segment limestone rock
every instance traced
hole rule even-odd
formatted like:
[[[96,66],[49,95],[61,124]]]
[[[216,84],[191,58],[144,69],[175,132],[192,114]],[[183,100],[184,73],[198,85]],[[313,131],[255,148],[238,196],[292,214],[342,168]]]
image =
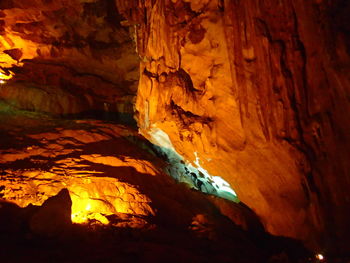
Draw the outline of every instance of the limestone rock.
[[[220,176],[230,183],[242,201],[255,211],[262,219],[264,225],[271,233],[305,240],[312,247],[334,245],[335,240],[349,237],[347,222],[350,218],[349,211],[349,174],[350,143],[348,130],[350,126],[348,115],[350,105],[347,99],[349,91],[349,71],[348,26],[342,9],[349,10],[349,5],[344,1],[327,2],[294,0],[276,1],[135,1],[131,2],[120,0],[116,4],[130,24],[136,24],[137,50],[142,59],[141,73],[136,105],[138,124],[143,135],[152,140],[154,129],[160,129],[168,135],[177,152],[192,163],[199,157],[200,165],[212,175]]]
[[[131,115],[135,111],[140,132],[151,141],[156,140],[160,130],[171,139],[164,144],[182,156],[184,161],[189,162],[211,175],[223,178],[234,188],[240,200],[256,213],[270,233],[301,239],[314,249],[324,247],[335,252],[349,250],[350,193],[348,189],[350,180],[349,99],[349,60],[350,29],[348,18],[350,6],[347,0],[324,1],[320,0],[235,0],[64,0],[58,1],[36,0],[8,0],[0,2],[0,98],[20,108],[59,114],[73,114],[90,110],[104,112],[103,117],[115,112]],[[180,189],[167,177],[147,158],[114,132],[125,129],[98,124],[95,132],[84,127],[60,128],[53,132],[31,133],[33,144],[22,145],[20,141],[2,151],[0,162],[4,167],[6,175],[2,181],[11,189],[12,177],[18,179],[19,191],[3,190],[4,194],[20,203],[42,203],[70,183],[79,190],[69,189],[81,203],[78,209],[94,219],[104,216],[93,211],[96,207],[111,215],[119,213],[116,208],[142,216],[157,214],[157,220],[184,226],[203,211],[183,207],[182,203],[187,201],[184,196],[193,198],[192,206],[201,205],[201,199],[187,193],[182,195],[170,189]],[[239,223],[249,210],[236,214],[233,209],[219,203],[222,212]],[[15,133],[0,131],[7,138],[2,143],[7,147],[17,137]],[[35,177],[51,181],[49,185],[41,185]],[[35,170],[13,169],[18,164]],[[96,188],[85,185],[84,179],[92,181]],[[18,117],[17,122],[32,123],[26,118]],[[242,222],[241,226],[255,225],[253,218],[251,223]],[[134,134],[125,136],[132,140],[139,137]],[[182,211],[184,216],[176,218],[176,211]],[[44,195],[36,195],[38,189],[44,189]],[[114,174],[106,179],[99,174]],[[7,118],[3,118],[0,123],[5,126]],[[166,206],[171,202],[175,209]],[[45,164],[45,170],[37,169]],[[35,121],[40,126],[43,121]]]
[[[0,78],[2,82],[0,97],[23,109],[41,111],[58,114],[69,114],[92,110],[97,110],[110,112],[133,113],[132,102],[135,95],[139,73],[139,61],[129,29],[120,24],[121,18],[112,2],[107,0],[81,1],[77,0],[69,1],[30,1],[25,3],[19,0],[11,0],[1,4],[0,9],[1,13],[0,22],[2,30],[0,34]]]
[[[44,123],[37,122],[33,116],[32,123],[27,119],[26,128],[23,127],[24,122],[16,123],[13,116],[6,122],[0,124],[1,129],[7,134],[0,138],[0,164],[5,168],[0,183],[0,195],[6,200],[14,203],[23,208],[34,205],[38,211],[29,217],[31,232],[47,236],[58,235],[67,225],[67,212],[73,223],[89,225],[98,224],[122,227],[148,228],[153,225],[170,227],[174,229],[188,229],[195,217],[200,213],[209,216],[214,227],[209,231],[214,233],[227,223],[231,226],[235,224],[245,230],[255,232],[259,227],[259,221],[252,223],[256,217],[253,213],[246,213],[244,208],[238,204],[226,202],[191,189],[182,184],[178,183],[163,171],[167,164],[153,155],[150,146],[136,131],[124,126],[101,121],[84,120],[60,121],[48,118]],[[57,216],[57,222],[48,218],[58,213],[66,219],[64,220]],[[61,201],[63,211],[58,209]],[[10,147],[3,145],[6,140]],[[65,196],[68,189],[69,197]]]

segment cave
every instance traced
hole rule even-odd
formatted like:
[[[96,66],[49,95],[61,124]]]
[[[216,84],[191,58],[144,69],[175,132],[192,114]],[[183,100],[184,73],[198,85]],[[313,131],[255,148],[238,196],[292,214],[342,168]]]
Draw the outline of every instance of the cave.
[[[0,0],[0,262],[295,262],[350,262],[350,20],[350,1],[344,0]]]

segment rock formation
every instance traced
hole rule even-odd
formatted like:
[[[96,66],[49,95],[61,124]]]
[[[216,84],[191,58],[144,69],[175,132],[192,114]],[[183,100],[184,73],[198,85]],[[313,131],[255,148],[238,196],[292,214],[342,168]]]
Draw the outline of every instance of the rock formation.
[[[0,1],[0,62],[2,77],[7,78],[15,76],[9,85],[1,88],[0,97],[4,98],[14,105],[25,109],[42,111],[60,114],[69,114],[92,110],[101,110],[127,113],[132,115],[132,102],[136,91],[139,72],[139,62],[129,29],[120,25],[121,17],[119,16],[113,1],[81,1],[77,0],[69,1],[14,1]]]
[[[185,168],[190,166],[198,170],[191,180],[198,183],[192,187],[201,190],[203,182],[214,185],[207,193],[216,193],[214,178],[227,181],[238,197],[250,209],[237,208],[237,212],[223,201],[211,200],[215,207],[231,219],[242,218],[235,223],[259,227],[259,223],[247,223],[244,213],[253,209],[269,233],[302,240],[312,250],[326,249],[331,253],[342,253],[349,250],[350,195],[348,189],[350,182],[349,88],[350,84],[350,27],[347,17],[350,10],[349,1],[345,0],[69,0],[2,0],[0,4],[0,98],[10,104],[22,109],[62,115],[99,110],[99,119],[115,114],[135,114],[140,133],[158,147],[172,165],[171,173],[178,178],[190,174]],[[110,222],[109,216],[121,213],[133,213],[141,217],[155,215],[157,209],[151,205],[150,200],[160,206],[161,221],[174,220],[174,211],[164,204],[168,202],[183,212],[181,204],[187,200],[182,195],[155,192],[159,185],[171,184],[174,189],[180,189],[163,172],[164,161],[151,162],[136,154],[145,142],[134,147],[127,144],[119,137],[139,138],[133,131],[132,135],[120,128],[94,122],[78,129],[74,123],[49,132],[31,132],[25,139],[36,143],[19,149],[10,145],[14,140],[8,140],[1,149],[0,164],[7,168],[11,165],[50,163],[52,170],[38,172],[35,176],[29,171],[6,170],[9,179],[0,179],[8,187],[13,177],[31,179],[36,186],[34,178],[59,177],[49,196],[55,195],[65,187],[71,192],[73,214],[83,220]],[[92,176],[93,185],[90,189],[68,166],[87,164],[91,167],[109,167],[108,174],[127,166],[125,174],[103,180],[97,175]],[[87,147],[105,140],[115,148],[107,153]],[[109,190],[112,186],[130,190],[136,203],[143,203],[136,209],[130,205],[129,194]],[[22,205],[13,195],[15,191],[3,189],[3,195],[23,206],[36,202],[27,196]],[[194,214],[192,228],[198,229],[207,223],[207,219]],[[94,204],[84,203],[78,208],[74,204],[85,197],[94,201],[102,211],[93,211]],[[130,150],[125,157],[115,156],[118,143]],[[142,193],[137,190],[138,183],[151,191]],[[17,129],[13,134],[6,130],[3,134],[14,139]],[[27,117],[15,120],[27,126]],[[79,189],[78,198],[74,200],[74,189]],[[117,210],[125,200],[127,204],[121,211]],[[195,196],[192,204],[202,203]],[[58,162],[52,164],[50,157]],[[119,182],[120,177],[128,182]],[[25,181],[22,186],[31,186]],[[200,195],[206,200],[211,197]],[[86,154],[76,154],[87,150]]]
[[[118,0],[117,7],[136,29],[137,49],[142,59],[140,80],[136,105],[138,122],[141,133],[152,140],[153,129],[159,129],[168,134],[175,148],[186,160],[194,162],[197,153],[201,164],[212,175],[220,176],[231,184],[241,200],[256,212],[270,233],[302,239],[314,244],[331,245],[335,240],[349,237],[346,217],[349,218],[349,150],[349,89],[349,27],[345,20],[345,10],[349,10],[349,5],[344,1],[264,1],[140,1],[132,1],[133,6],[127,1]]]
[[[0,119],[7,121],[0,123],[2,133],[0,139],[0,165],[1,169],[0,192],[0,241],[5,252],[0,252],[1,262],[20,262],[24,259],[29,262],[33,262],[32,254],[36,249],[46,259],[38,262],[47,262],[51,252],[57,250],[56,242],[59,242],[59,252],[55,252],[62,258],[60,262],[67,262],[82,249],[92,251],[76,258],[74,262],[85,262],[103,254],[108,263],[119,257],[124,262],[128,261],[131,253],[146,262],[174,262],[173,253],[182,254],[183,262],[188,258],[197,258],[197,262],[211,262],[215,261],[228,262],[258,262],[271,256],[273,253],[263,251],[264,246],[270,248],[275,241],[265,233],[259,220],[253,212],[242,205],[190,189],[184,184],[180,184],[162,171],[166,163],[154,155],[151,145],[134,130],[124,126],[101,121],[83,120],[58,120],[35,115],[23,116],[23,111],[17,111],[6,118],[0,112]],[[203,245],[211,248],[201,252]],[[17,254],[21,249],[22,260]],[[262,242],[258,243],[256,238],[261,238]],[[48,245],[42,244],[47,239]]]
[[[30,227],[33,232],[38,235],[42,235],[51,237],[59,235],[68,230],[71,224],[71,210],[72,202],[69,193],[68,189],[62,189],[57,195],[52,197],[48,198],[38,210],[32,217],[30,221]]]

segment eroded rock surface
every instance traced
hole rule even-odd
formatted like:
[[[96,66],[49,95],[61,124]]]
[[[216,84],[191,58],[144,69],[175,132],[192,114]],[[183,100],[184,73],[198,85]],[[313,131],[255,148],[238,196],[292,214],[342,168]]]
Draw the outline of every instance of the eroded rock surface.
[[[193,213],[199,212],[203,208],[209,214],[216,209],[246,230],[251,230],[259,226],[258,220],[240,205],[206,195],[190,189],[183,184],[179,184],[163,171],[168,164],[156,157],[149,143],[132,129],[126,126],[101,121],[87,120],[57,120],[45,115],[37,115],[32,113],[26,116],[24,111],[15,111],[8,115],[2,112],[0,163],[2,170],[0,185],[1,197],[7,201],[16,203],[19,207],[26,207],[32,205],[40,206],[49,198],[58,194],[62,189],[68,189],[72,203],[72,222],[86,223],[90,220],[96,220],[108,224],[107,217],[111,215],[127,214],[142,218],[154,217],[166,224],[177,224],[185,226],[191,222]]]
[[[306,240],[309,244],[338,247],[334,242],[348,237],[349,201],[349,126],[349,70],[348,29],[343,11],[334,19],[335,12],[349,7],[346,1],[270,1],[187,1],[183,0],[165,1],[128,1],[118,0],[117,5],[119,10],[136,29],[138,53],[142,56],[140,81],[136,105],[138,122],[142,134],[152,140],[154,130],[159,129],[168,134],[177,152],[193,163],[198,154],[200,165],[214,175],[220,176],[229,182],[237,193],[239,198],[259,215],[270,232]],[[343,250],[347,249],[343,241],[339,245]]]
[[[53,119],[46,115],[15,110],[10,113],[0,112],[1,123],[0,154],[1,179],[0,184],[0,231],[0,242],[6,240],[0,255],[3,260],[11,262],[31,261],[37,257],[37,262],[46,262],[54,252],[64,263],[70,256],[77,262],[94,259],[110,262],[116,258],[126,262],[130,261],[157,262],[177,262],[179,258],[185,262],[190,258],[195,262],[260,262],[272,256],[270,240],[255,214],[242,205],[192,190],[183,184],[180,184],[162,171],[166,163],[154,155],[149,143],[134,130],[125,126],[107,122],[91,120],[71,120]],[[24,247],[20,257],[15,252]],[[87,249],[92,253],[78,254]],[[57,243],[61,252],[55,252]],[[287,250],[286,245],[277,254]],[[35,254],[45,246],[45,251]],[[289,251],[290,257],[295,256]],[[42,246],[46,239],[48,243]]]
[[[139,62],[129,29],[120,24],[121,18],[113,2],[108,0],[84,1],[75,0],[71,1],[11,1],[0,1],[0,55],[1,79],[13,78],[0,88],[0,97],[23,109],[42,111],[58,114],[68,114],[91,110],[111,111],[132,114],[132,103],[136,91],[139,72]]]
[[[347,16],[349,12],[349,1],[297,0],[240,0],[236,1],[226,0],[90,0],[34,1],[5,0],[0,2],[0,97],[21,108],[61,114],[69,114],[89,110],[114,111],[131,114],[138,76],[138,56],[142,59],[136,106],[138,123],[141,133],[153,142],[161,132],[169,136],[173,149],[185,160],[215,176],[219,176],[229,182],[241,200],[257,213],[270,233],[303,239],[312,247],[332,247],[342,251],[348,251],[349,226],[349,174],[350,168],[349,117],[349,36],[350,28]],[[131,205],[123,206],[124,198],[121,193],[111,192],[93,167],[109,167],[110,171],[116,172],[123,168],[140,179],[145,168],[150,175],[153,166],[134,158],[116,159],[115,148],[106,154],[102,151],[84,153],[84,146],[116,139],[98,125],[98,134],[82,129],[67,129],[32,133],[33,144],[11,149],[12,139],[5,142],[9,150],[2,153],[1,165],[5,165],[7,174],[17,178],[20,173],[35,183],[34,177],[63,179],[52,188],[61,189],[69,178],[74,178],[77,187],[90,195],[80,171],[87,171],[95,184],[107,189],[97,191],[113,205],[102,205],[106,211],[115,210],[116,203],[126,211],[135,211]],[[156,176],[146,178],[152,186],[153,179],[164,185],[169,181],[155,172]],[[36,167],[49,167],[33,171],[21,166],[29,160]],[[108,178],[108,185],[126,186],[127,182],[117,182],[115,178]],[[147,200],[139,213],[153,214]],[[171,221],[174,217],[170,209],[164,206],[164,217]],[[170,201],[152,191],[153,200]],[[95,206],[84,202],[82,208],[89,211]],[[172,195],[170,200],[185,201],[183,197]],[[132,192],[142,200],[144,196],[132,187]],[[9,138],[17,138],[15,133],[5,132]],[[123,165],[139,167],[132,172]],[[207,222],[200,215],[196,220]]]

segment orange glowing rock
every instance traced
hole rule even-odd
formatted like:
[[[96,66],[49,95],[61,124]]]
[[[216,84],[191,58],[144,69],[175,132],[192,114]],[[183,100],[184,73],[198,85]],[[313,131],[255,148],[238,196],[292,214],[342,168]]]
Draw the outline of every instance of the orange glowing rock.
[[[30,204],[37,205],[42,205],[46,199],[57,194],[62,188],[68,188],[72,202],[72,213],[71,218],[73,223],[87,223],[92,220],[98,221],[103,224],[109,224],[109,220],[104,216],[119,213],[124,213],[145,216],[154,215],[155,213],[152,208],[150,199],[139,191],[136,187],[129,184],[123,183],[114,178],[89,176],[83,176],[78,174],[67,176],[62,176],[47,172],[37,171],[26,171],[19,173],[12,171],[6,171],[9,176],[8,180],[5,179],[0,182],[3,187],[2,194],[4,199],[12,201],[21,207],[25,207]],[[88,171],[80,171],[80,173],[84,173]],[[14,183],[12,177],[16,178]]]
[[[6,80],[10,80],[13,76],[13,74],[6,75],[6,74],[0,72],[0,80],[3,81],[2,84],[7,82],[6,81]]]
[[[221,176],[234,188],[240,199],[259,215],[270,233],[316,242],[319,237],[318,233],[324,233],[324,239],[328,238],[326,226],[346,239],[350,236],[348,229],[349,214],[342,208],[348,206],[349,156],[349,126],[349,102],[347,98],[349,54],[345,47],[348,40],[343,32],[336,33],[322,28],[322,23],[333,23],[324,19],[320,25],[318,9],[309,1],[295,8],[290,0],[282,0],[280,6],[269,7],[261,1],[159,1],[142,5],[149,19],[144,22],[138,8],[129,9],[117,2],[126,18],[141,24],[136,28],[138,52],[142,58],[140,69],[141,74],[136,104],[138,125],[142,134],[152,140],[154,126],[167,133],[175,149],[186,161],[193,162],[197,153],[201,161],[201,166],[211,174]],[[298,39],[301,49],[295,49],[294,39]],[[280,41],[277,46],[274,42],[275,38]],[[183,27],[172,26],[180,24],[187,25]],[[319,198],[329,192],[327,198]],[[336,232],[331,226],[339,226]],[[325,39],[338,39],[331,42]],[[324,13],[328,12],[324,4]],[[185,7],[190,2],[190,8]]]
[[[9,33],[4,36],[0,36],[0,52],[0,66],[4,68],[11,68],[13,65],[20,66],[24,65],[20,61],[24,59],[32,59],[37,57],[37,52],[38,44],[28,40],[23,39],[19,36],[12,33]],[[19,52],[14,53],[12,50],[19,50],[21,55],[19,55]]]
[[[81,180],[71,180],[68,186],[72,201],[72,221],[76,223],[86,223],[90,220],[96,220],[104,224],[108,224],[108,219],[104,216],[119,213],[123,213],[146,216],[155,214],[151,207],[149,198],[138,191],[134,186],[120,182],[113,178],[107,178],[91,177],[89,178],[81,178]]]
[[[95,132],[88,129],[58,129],[51,132],[29,134],[27,138],[32,140],[30,145],[26,145],[23,149],[7,149],[3,153],[0,149],[0,163],[8,165],[16,161],[25,160],[35,167],[30,169],[7,169],[0,182],[2,198],[15,203],[22,208],[31,204],[40,206],[49,198],[56,195],[63,187],[68,189],[72,202],[72,208],[71,218],[73,223],[88,223],[92,221],[104,224],[110,224],[106,216],[120,213],[141,216],[150,216],[155,215],[150,198],[139,190],[137,175],[154,176],[161,174],[150,161],[123,156],[92,153],[83,149],[92,143],[95,152],[109,150],[103,146],[95,146],[107,142],[113,137],[125,134],[131,135],[135,133],[117,126],[113,127],[108,124],[92,123],[81,121],[73,125],[83,125],[94,124]],[[57,158],[48,171],[37,167],[39,163],[49,163],[52,158]],[[121,143],[117,141],[110,144],[117,150]],[[126,141],[123,148],[131,147],[131,144]],[[128,179],[127,182],[120,180],[124,177]],[[102,128],[104,132],[96,130]],[[69,157],[73,153],[75,158]]]

